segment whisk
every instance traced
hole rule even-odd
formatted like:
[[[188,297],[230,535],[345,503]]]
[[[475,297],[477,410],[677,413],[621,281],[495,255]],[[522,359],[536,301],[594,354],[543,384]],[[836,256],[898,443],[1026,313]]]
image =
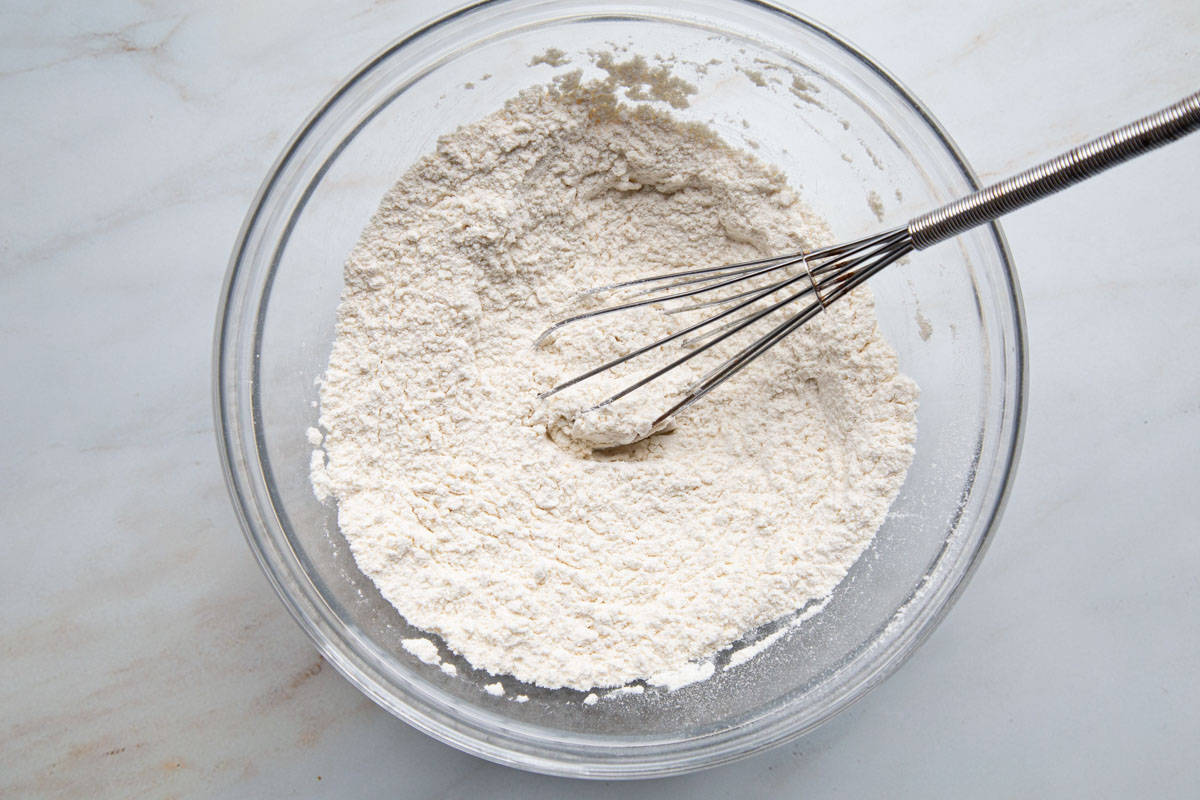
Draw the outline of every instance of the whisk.
[[[1197,91],[1174,104],[1026,170],[908,221],[906,225],[844,244],[731,264],[669,272],[591,289],[583,294],[589,296],[634,289],[636,299],[580,313],[555,323],[536,339],[539,345],[562,327],[590,318],[658,304],[668,313],[711,308],[711,315],[569,379],[542,394],[542,399],[673,342],[680,342],[686,351],[590,408],[594,411],[617,401],[752,326],[770,324],[766,319],[787,308],[791,313],[690,386],[679,400],[654,421],[650,431],[659,430],[668,422],[844,296],[899,259],[1023,207],[1200,128],[1200,95]]]

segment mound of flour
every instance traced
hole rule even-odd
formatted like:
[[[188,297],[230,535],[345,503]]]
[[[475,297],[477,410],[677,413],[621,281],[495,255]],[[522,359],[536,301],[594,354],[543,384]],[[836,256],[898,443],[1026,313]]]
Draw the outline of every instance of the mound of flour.
[[[541,402],[538,393],[679,323],[650,310],[565,329],[536,349],[532,343],[586,288],[665,270],[735,261],[828,242],[826,226],[797,200],[781,173],[726,145],[704,128],[617,102],[615,78],[582,86],[572,77],[553,86],[525,91],[497,112],[442,138],[388,193],[348,259],[335,343],[319,394],[323,446],[313,460],[312,479],[319,496],[336,498],[339,525],[361,569],[412,625],[437,635],[476,667],[545,687],[604,688],[685,670],[758,626],[829,594],[869,543],[901,485],[912,457],[917,391],[877,329],[870,292],[860,289],[688,411],[674,430],[613,450],[602,446],[636,440],[674,392],[714,364],[689,365],[667,382],[591,415],[580,413],[647,365],[634,365]],[[637,63],[612,73],[637,80]]]

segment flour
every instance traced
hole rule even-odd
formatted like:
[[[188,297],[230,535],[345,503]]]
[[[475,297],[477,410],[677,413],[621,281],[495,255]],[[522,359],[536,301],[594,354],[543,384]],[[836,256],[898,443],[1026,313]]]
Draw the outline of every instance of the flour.
[[[650,683],[663,687],[671,691],[705,680],[713,675],[715,671],[715,665],[710,661],[702,661],[700,662],[688,662],[665,671],[651,674],[648,679]]]
[[[418,637],[403,639],[401,642],[403,649],[412,654],[424,663],[437,666],[441,663],[436,644],[432,641],[428,639]]]
[[[586,288],[666,270],[736,261],[830,242],[825,224],[797,200],[781,173],[726,145],[705,128],[618,101],[617,90],[652,100],[660,87],[671,105],[682,108],[690,87],[636,63],[608,60],[605,81],[583,82],[577,73],[520,94],[501,110],[444,137],[388,193],[348,259],[335,341],[320,393],[321,446],[311,463],[314,489],[337,502],[339,526],[360,568],[412,625],[437,636],[478,669],[549,688],[616,688],[640,679],[673,687],[713,674],[712,655],[757,627],[828,595],[869,543],[901,485],[912,457],[917,392],[876,327],[870,291],[852,293],[687,412],[674,430],[645,438],[648,422],[713,362],[695,363],[596,414],[584,410],[649,366],[634,363],[542,402],[538,393],[679,324],[654,309],[564,329],[535,348],[533,342]]]
[[[729,657],[726,668],[732,668],[748,662],[768,648],[777,641],[785,634],[787,630],[780,630],[769,635],[752,644],[733,651]]]

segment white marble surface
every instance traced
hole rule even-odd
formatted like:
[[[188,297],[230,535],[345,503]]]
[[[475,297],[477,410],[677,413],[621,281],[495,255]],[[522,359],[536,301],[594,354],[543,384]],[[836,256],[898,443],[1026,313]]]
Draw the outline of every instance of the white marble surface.
[[[969,590],[939,630],[901,671],[848,712],[793,745],[698,776],[623,785],[580,784],[519,773],[466,756],[421,735],[379,710],[321,661],[261,576],[242,539],[220,477],[210,411],[210,332],[228,253],[254,191],[288,135],[336,82],[385,43],[451,2],[156,2],[34,3],[5,0],[0,5],[0,311],[6,429],[0,493],[5,545],[0,563],[0,796],[216,796],[591,797],[613,792],[663,797],[1022,796],[1196,796],[1200,744],[1200,358],[1200,135],[1172,146],[1005,222],[1027,298],[1032,377],[1023,462],[1002,528]],[[986,178],[1002,174],[1200,88],[1200,6],[1195,0],[962,3],[814,0],[800,7],[872,53],[928,102]]]

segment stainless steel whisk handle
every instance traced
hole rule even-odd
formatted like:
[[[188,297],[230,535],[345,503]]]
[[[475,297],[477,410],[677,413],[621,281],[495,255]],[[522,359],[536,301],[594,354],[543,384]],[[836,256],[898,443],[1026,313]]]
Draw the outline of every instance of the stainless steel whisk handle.
[[[907,226],[914,248],[920,250],[1039,200],[1125,161],[1168,143],[1200,128],[1200,92],[1196,92],[1159,111],[1070,150],[1056,157],[911,220]]]

